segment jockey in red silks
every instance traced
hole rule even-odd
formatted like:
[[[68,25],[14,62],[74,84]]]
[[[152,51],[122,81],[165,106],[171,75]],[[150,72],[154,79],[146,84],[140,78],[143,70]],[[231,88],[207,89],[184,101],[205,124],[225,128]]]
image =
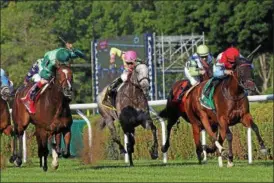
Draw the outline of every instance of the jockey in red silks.
[[[209,94],[212,87],[216,87],[222,79],[229,75],[231,75],[233,74],[233,70],[232,70],[235,65],[236,60],[240,57],[243,57],[240,53],[238,49],[234,47],[228,47],[224,52],[220,53],[217,57],[216,62],[213,66],[213,77],[212,81],[206,89],[201,98],[202,104],[205,103],[207,103],[207,100],[209,100]],[[209,108],[206,106],[205,106],[205,107]]]

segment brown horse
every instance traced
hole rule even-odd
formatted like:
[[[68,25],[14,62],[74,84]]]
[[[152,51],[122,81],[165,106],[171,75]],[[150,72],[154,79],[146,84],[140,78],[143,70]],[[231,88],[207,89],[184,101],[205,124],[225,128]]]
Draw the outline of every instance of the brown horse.
[[[206,83],[206,81],[203,82],[191,91],[185,98],[186,105],[184,107],[186,114],[188,117],[192,126],[194,140],[196,145],[196,151],[200,164],[201,162],[201,157],[202,149],[200,139],[200,133],[201,128],[205,128],[208,134],[213,138],[218,149],[217,153],[220,167],[223,166],[221,153],[223,141],[227,138],[229,147],[228,162],[228,167],[233,166],[232,141],[232,134],[229,129],[229,127],[241,122],[245,127],[250,128],[256,133],[262,152],[267,152],[259,132],[257,125],[255,124],[249,111],[249,102],[246,94],[246,90],[255,91],[255,84],[252,77],[252,63],[244,58],[240,58],[236,61],[236,65],[233,69],[233,74],[220,81],[219,85],[216,86],[213,96],[215,106],[215,110],[208,109],[202,106],[199,99],[202,93],[202,90]],[[218,126],[219,136],[218,140],[216,134],[212,130],[212,126]]]
[[[167,119],[168,120],[167,127],[167,136],[166,141],[164,145],[161,149],[163,153],[167,152],[169,147],[170,147],[170,135],[172,127],[178,122],[179,122],[179,118],[182,117],[188,122],[190,122],[186,114],[185,109],[185,105],[187,105],[183,100],[183,96],[179,102],[177,99],[179,95],[185,96],[184,95],[189,92],[188,91],[188,90],[192,90],[193,88],[197,86],[197,85],[191,87],[189,80],[181,80],[174,83],[170,91],[169,95],[167,99],[167,103],[165,109],[162,110],[159,114],[159,116]],[[200,77],[200,80],[203,81],[207,80],[212,77],[212,66],[207,65],[206,68],[207,68],[205,74]],[[213,151],[209,148],[207,148],[207,153]],[[182,94],[182,90],[184,91]]]
[[[157,130],[153,123],[151,118],[149,112],[148,102],[146,98],[146,94],[148,94],[149,87],[148,72],[148,67],[144,64],[138,64],[135,68],[129,80],[121,85],[116,97],[116,111],[109,109],[102,105],[102,101],[106,91],[106,86],[103,91],[98,95],[97,100],[100,113],[102,117],[101,122],[102,129],[106,124],[110,129],[113,141],[117,143],[120,149],[120,153],[126,153],[125,149],[120,140],[117,134],[114,124],[114,120],[119,120],[124,133],[128,137],[127,152],[129,156],[130,166],[133,166],[132,155],[134,151],[134,147],[135,141],[134,139],[135,127],[142,125],[143,128],[147,129],[151,129],[153,134],[154,143],[150,151],[151,157],[152,159],[156,159],[158,156],[158,151]]]
[[[71,133],[72,117],[69,105],[70,99],[72,92],[72,81],[73,77],[70,67],[63,65],[57,65],[56,76],[47,86],[45,86],[39,94],[39,99],[36,101],[35,106],[37,110],[35,114],[30,114],[25,107],[21,101],[20,98],[24,97],[29,89],[32,87],[32,83],[25,87],[17,90],[14,101],[12,111],[13,109],[12,116],[14,123],[15,138],[14,139],[14,149],[12,157],[11,156],[10,161],[15,163],[19,167],[22,163],[22,136],[25,129],[26,129],[30,122],[35,126],[35,133],[38,145],[38,154],[40,161],[40,167],[43,167],[43,171],[47,171],[47,157],[49,152],[48,147],[48,141],[50,141],[55,134],[63,133],[64,138],[66,147],[64,155],[65,158],[70,156],[70,145]],[[52,153],[53,157],[52,166],[54,169],[58,169],[58,156],[56,152],[55,144],[50,144],[52,147]],[[17,153],[17,139],[19,136],[19,150]]]
[[[13,128],[11,124],[9,108],[8,106],[7,97],[4,97],[1,93],[0,100],[0,122],[1,120],[0,127],[0,134],[4,133],[4,134],[8,135],[12,135],[13,133]],[[2,89],[1,90],[2,92]]]

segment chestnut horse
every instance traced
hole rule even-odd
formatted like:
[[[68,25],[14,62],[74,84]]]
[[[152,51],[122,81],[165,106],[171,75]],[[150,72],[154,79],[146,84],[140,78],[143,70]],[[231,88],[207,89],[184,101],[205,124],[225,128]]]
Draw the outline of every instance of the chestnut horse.
[[[189,80],[181,80],[174,83],[171,89],[168,97],[166,106],[159,114],[159,116],[168,120],[167,127],[167,136],[166,141],[164,145],[161,149],[163,153],[167,152],[169,147],[170,147],[170,135],[172,127],[178,122],[179,122],[179,118],[181,117],[186,120],[184,121],[190,122],[186,114],[185,109],[184,109],[187,104],[183,101],[183,97],[182,97],[180,101],[177,100],[178,96],[183,94],[183,96],[189,91],[187,90],[193,90],[197,85],[191,87]],[[207,80],[212,77],[212,66],[208,65],[204,66],[206,71],[205,74],[200,77],[201,82]],[[210,152],[212,151],[209,147],[206,152]],[[180,93],[182,92],[183,89],[185,93]]]
[[[130,166],[133,166],[132,155],[134,151],[134,147],[135,141],[134,139],[135,127],[142,125],[143,128],[147,129],[151,129],[153,136],[154,142],[151,148],[150,153],[152,159],[156,159],[158,156],[158,151],[157,130],[150,116],[148,102],[146,98],[146,94],[148,94],[149,86],[148,71],[148,67],[144,64],[138,64],[135,68],[129,80],[121,85],[116,97],[116,111],[106,108],[102,103],[107,87],[104,88],[102,92],[98,95],[97,100],[100,114],[102,115],[101,121],[101,125],[102,129],[106,124],[110,129],[113,141],[119,145],[120,153],[126,153],[125,149],[120,140],[117,134],[114,124],[114,120],[119,120],[124,133],[128,137],[127,152],[129,156]]]
[[[38,154],[40,161],[40,168],[41,166],[45,172],[48,168],[47,163],[47,157],[49,153],[48,147],[48,143],[52,140],[53,135],[63,133],[66,148],[63,156],[66,158],[70,156],[70,145],[71,133],[72,117],[69,105],[70,99],[72,92],[72,80],[73,78],[71,68],[65,65],[58,65],[56,71],[56,77],[46,86],[44,86],[38,97],[39,97],[35,104],[36,110],[36,114],[30,114],[21,101],[20,98],[24,97],[29,89],[33,86],[30,84],[24,88],[18,89],[14,99],[12,116],[14,123],[14,129],[15,133],[14,142],[14,149],[12,157],[10,158],[10,162],[14,162],[19,167],[22,163],[22,140],[23,132],[31,122],[35,127],[35,133],[37,141],[38,147]],[[57,170],[58,167],[58,156],[56,150],[56,145],[49,143],[52,147],[52,157],[53,155],[52,167]],[[19,138],[19,150],[17,153],[17,138]]]
[[[250,128],[255,132],[260,145],[262,152],[267,152],[263,141],[261,137],[257,126],[253,120],[249,110],[249,102],[246,94],[246,90],[255,91],[255,84],[253,80],[252,73],[253,72],[252,63],[244,58],[239,58],[236,62],[235,66],[233,69],[233,75],[227,77],[220,81],[220,82],[216,87],[213,96],[215,110],[208,109],[201,105],[199,98],[201,97],[203,88],[207,81],[203,82],[191,91],[185,98],[185,103],[184,110],[189,119],[192,126],[194,140],[196,145],[196,151],[198,158],[200,164],[201,162],[201,157],[202,149],[200,139],[200,130],[204,127],[209,135],[213,138],[218,149],[217,153],[218,157],[219,165],[221,167],[223,166],[221,153],[223,141],[227,138],[229,147],[228,162],[227,166],[229,167],[233,166],[232,141],[232,134],[229,129],[229,127],[241,122],[245,127]],[[218,127],[219,137],[217,140],[217,135],[212,130],[213,125]]]
[[[8,135],[12,135],[13,133],[13,128],[11,124],[10,115],[8,104],[8,102],[6,100],[9,98],[5,95],[10,95],[9,93],[9,89],[7,87],[5,88],[7,89],[3,88],[0,90],[3,91],[8,91],[8,94],[7,92],[3,92],[6,94],[2,94],[2,92],[1,92],[0,101],[0,122],[1,120],[0,127],[0,134],[4,133],[4,134]]]

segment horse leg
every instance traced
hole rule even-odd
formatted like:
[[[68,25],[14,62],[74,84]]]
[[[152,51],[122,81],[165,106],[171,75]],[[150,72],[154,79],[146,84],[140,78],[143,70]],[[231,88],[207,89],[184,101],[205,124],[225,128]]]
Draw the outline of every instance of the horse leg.
[[[222,145],[218,142],[217,138],[216,133],[214,133],[209,122],[209,120],[207,114],[208,113],[203,112],[202,111],[200,115],[201,121],[204,127],[208,134],[212,137],[215,142],[215,144],[219,150],[221,152],[223,148]]]
[[[3,133],[7,135],[7,136],[12,135],[13,135],[13,130],[11,125],[8,126],[8,127],[3,130]]]
[[[260,145],[260,149],[261,147],[260,152],[265,155],[266,155],[267,151],[266,147],[265,147],[263,139],[262,139],[260,134],[259,131],[258,127],[254,122],[251,115],[248,113],[249,114],[245,114],[243,118],[242,122],[245,127],[250,128],[250,126],[255,133],[257,137],[257,139]]]
[[[117,134],[116,129],[114,125],[114,123],[112,119],[107,120],[107,123],[106,123],[111,133],[112,139],[113,141],[119,145],[120,153],[121,154],[125,154],[126,152],[126,151],[120,140],[119,136]]]
[[[228,130],[230,131],[228,127],[228,119],[226,117],[222,116],[220,116],[218,122],[219,120],[219,142],[221,147],[222,147],[223,142],[225,139],[227,133],[229,133]],[[217,153],[218,159],[219,167],[223,167],[222,154],[222,150],[223,148],[219,148],[217,145],[218,149]],[[232,137],[231,139],[231,144],[232,142]]]
[[[51,143],[51,141],[52,135],[50,139],[49,137],[48,143],[49,141],[51,146],[52,152],[52,162],[51,166],[54,170],[58,169],[59,165],[58,160],[57,145],[56,143]]]
[[[129,158],[130,166],[134,166],[132,158],[132,154],[134,151],[134,146],[135,142],[134,135],[134,129],[133,132],[129,133],[131,132],[127,132],[126,135],[128,139],[127,148],[127,150]]]
[[[20,167],[22,164],[23,150],[23,135],[19,135],[19,150],[17,154],[17,157],[14,163],[17,167]]]
[[[56,151],[59,157],[61,154],[61,133],[56,133],[58,134],[55,134],[56,149]]]
[[[10,163],[14,163],[17,157],[17,143],[18,135],[16,134],[14,134],[13,139],[13,151],[12,155],[9,160]]]
[[[154,142],[151,148],[150,153],[152,159],[157,159],[158,157],[158,145],[157,134],[157,130],[151,118],[149,118],[146,122],[146,127],[144,128],[149,129],[151,129],[153,136],[153,140]]]
[[[201,156],[202,150],[202,148],[200,140],[200,129],[197,123],[192,123],[193,136],[196,147],[196,152],[199,164],[203,163],[202,162],[202,158]]]
[[[71,153],[70,155],[70,149],[71,133],[70,128],[68,128],[63,132],[63,136],[65,144],[66,148],[65,146],[65,151],[63,151],[63,157],[66,158],[70,157]]]
[[[227,167],[233,167],[233,159],[232,144],[233,136],[229,128],[227,128],[226,138],[228,141],[229,152],[228,157]]]
[[[42,167],[44,171],[47,171],[48,168],[47,163],[47,157],[49,152],[48,149],[47,144],[48,146],[48,138],[45,130],[40,129],[36,129],[36,138],[38,146],[38,155],[40,162],[40,167]]]
[[[167,152],[169,147],[170,147],[170,136],[171,130],[173,126],[177,121],[178,120],[178,116],[177,118],[168,118],[167,130],[167,134],[166,141],[164,145],[165,146],[162,146],[161,150],[164,154],[165,153]]]

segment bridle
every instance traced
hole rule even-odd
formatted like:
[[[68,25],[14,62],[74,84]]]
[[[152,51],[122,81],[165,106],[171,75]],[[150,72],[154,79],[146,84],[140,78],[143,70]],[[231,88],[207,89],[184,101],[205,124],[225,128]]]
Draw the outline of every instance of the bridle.
[[[237,67],[236,68],[234,72],[233,73],[232,77],[234,77],[238,85],[239,86],[243,88],[244,90],[244,91],[248,90],[245,86],[242,79],[241,75],[241,71],[238,69],[245,66],[249,66],[252,67],[252,64],[246,63],[243,64],[241,64]],[[237,97],[231,96],[231,94],[229,92],[228,88],[224,87],[225,83],[226,82],[229,80],[225,80],[222,84],[221,90],[224,97],[228,100],[234,100],[232,101],[240,100],[246,96],[247,96],[247,92],[243,92],[240,96],[235,96]]]
[[[65,97],[71,98],[72,92],[71,94],[72,89],[72,85],[71,82],[72,78],[69,78],[68,75],[68,70],[65,68],[59,68],[57,72],[59,72],[56,74],[60,75],[60,72],[63,72],[65,75],[65,79],[62,79],[64,80],[58,82],[58,84],[63,93]],[[67,83],[67,85],[64,84]]]

